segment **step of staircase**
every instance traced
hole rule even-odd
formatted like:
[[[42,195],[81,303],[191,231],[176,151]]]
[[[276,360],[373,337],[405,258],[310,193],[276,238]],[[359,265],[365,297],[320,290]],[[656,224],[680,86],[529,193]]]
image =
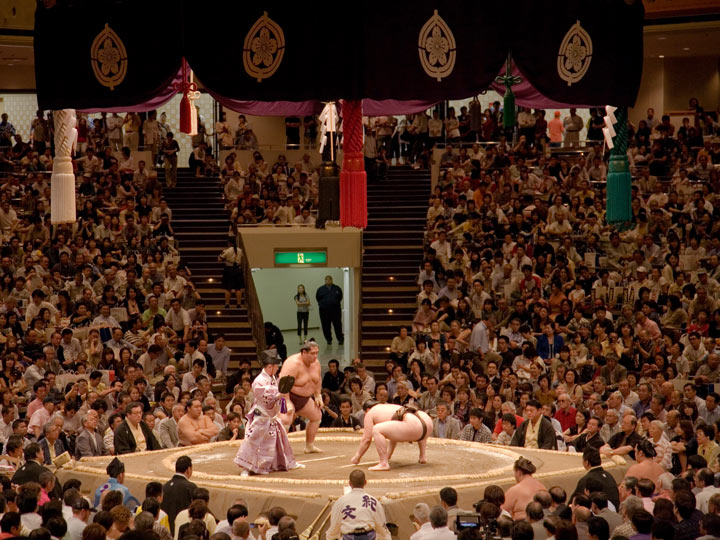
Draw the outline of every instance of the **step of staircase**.
[[[173,212],[172,223],[180,250],[181,259],[190,269],[195,287],[206,304],[208,327],[211,339],[218,334],[224,334],[227,346],[232,350],[229,370],[237,369],[242,360],[257,364],[257,356],[246,306],[224,308],[224,293],[220,286],[222,275],[222,266],[217,260],[218,255],[227,245],[229,222],[218,178],[195,178],[189,172],[180,170],[177,187],[164,189],[164,195]]]
[[[360,354],[363,361],[372,371],[384,373],[384,364],[389,355],[389,346],[399,327],[411,325],[417,306],[417,278],[423,255],[423,242],[430,191],[430,177],[428,171],[413,169],[409,167],[395,167],[390,169],[387,180],[368,184],[368,225],[363,236],[364,250],[363,256]]]

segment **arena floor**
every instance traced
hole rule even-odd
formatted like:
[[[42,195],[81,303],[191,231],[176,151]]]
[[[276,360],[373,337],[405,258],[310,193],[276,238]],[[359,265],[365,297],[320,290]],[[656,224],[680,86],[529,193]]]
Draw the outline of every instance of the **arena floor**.
[[[249,504],[251,517],[279,505],[298,518],[299,531],[308,526],[328,502],[342,495],[350,471],[357,467],[366,469],[369,491],[379,497],[385,508],[388,521],[399,525],[399,538],[408,538],[413,531],[409,516],[416,502],[439,503],[438,491],[448,484],[458,489],[460,507],[468,509],[481,498],[485,486],[495,483],[506,489],[514,483],[512,464],[520,456],[531,459],[539,471],[534,475],[548,487],[559,485],[571,492],[583,473],[581,455],[539,450],[530,450],[431,438],[428,443],[428,464],[419,464],[417,444],[399,444],[391,461],[392,470],[383,472],[367,471],[367,467],[377,464],[377,455],[372,445],[358,467],[349,463],[359,444],[360,434],[344,430],[321,430],[316,440],[323,453],[303,455],[304,433],[291,434],[290,439],[298,461],[306,465],[304,469],[258,476],[240,477],[240,470],[232,461],[241,442],[213,443],[206,445],[121,456],[126,468],[125,484],[141,499],[145,484],[152,480],[165,481],[173,475],[175,459],[184,454],[193,458],[193,482],[211,491],[211,509],[219,519],[223,519],[225,510],[238,498],[244,498]],[[61,481],[73,477],[82,479],[82,491],[93,491],[107,479],[105,468],[111,457],[85,459],[67,466],[58,472]],[[604,466],[618,479],[623,475],[627,465],[622,457],[604,462]]]

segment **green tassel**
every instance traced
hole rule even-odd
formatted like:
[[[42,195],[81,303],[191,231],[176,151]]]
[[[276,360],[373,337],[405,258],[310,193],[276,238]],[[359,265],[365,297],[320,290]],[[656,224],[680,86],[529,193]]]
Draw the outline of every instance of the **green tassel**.
[[[503,127],[506,129],[512,129],[515,124],[515,99],[514,94],[510,86],[508,85],[504,96],[503,123]]]
[[[620,107],[614,112],[617,122],[615,126],[616,135],[613,140],[614,146],[611,152],[607,178],[607,203],[606,220],[608,224],[620,229],[628,229],[631,225],[632,214],[631,205],[631,189],[632,179],[630,174],[627,156],[628,136],[627,107]]]
[[[503,116],[503,126],[505,130],[511,130],[515,125],[515,115],[516,111],[514,94],[511,89],[512,85],[518,84],[523,81],[521,77],[512,75],[512,56],[509,52],[506,60],[505,73],[501,76],[496,77],[496,82],[505,86],[506,90],[504,97]]]
[[[630,222],[632,217],[631,204],[631,183],[632,179],[629,170],[627,157],[623,156],[611,155],[607,177],[607,207],[606,220],[609,225],[621,225]]]

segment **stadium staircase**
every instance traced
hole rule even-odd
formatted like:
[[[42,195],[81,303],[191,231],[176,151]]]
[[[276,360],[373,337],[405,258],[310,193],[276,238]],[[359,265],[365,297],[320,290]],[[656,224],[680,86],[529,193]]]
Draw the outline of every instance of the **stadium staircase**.
[[[257,355],[246,306],[235,307],[234,297],[228,310],[224,306],[224,294],[221,288],[222,266],[217,259],[220,252],[228,246],[228,219],[218,178],[196,178],[187,170],[179,169],[177,187],[166,188],[163,193],[173,213],[172,224],[179,246],[181,258],[190,270],[193,283],[206,304],[210,337],[222,333],[226,338],[226,344],[232,351],[230,373],[237,368],[241,359],[256,363]]]
[[[416,170],[409,167],[391,167],[386,180],[368,183],[368,226],[363,235],[364,249],[362,275],[362,293],[360,357],[370,370],[384,373],[384,362],[388,358],[390,343],[401,325],[411,326],[416,309],[416,296],[418,292],[416,282],[423,256],[423,235],[431,188],[430,171],[420,169]]]

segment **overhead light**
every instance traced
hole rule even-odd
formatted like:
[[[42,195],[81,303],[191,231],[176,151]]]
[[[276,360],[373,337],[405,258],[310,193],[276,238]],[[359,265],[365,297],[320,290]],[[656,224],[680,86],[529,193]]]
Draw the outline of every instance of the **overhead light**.
[[[683,49],[684,51],[688,51],[691,49],[688,47],[684,47]]]
[[[661,59],[665,57],[664,55],[659,55],[658,58],[662,58]]]
[[[664,36],[660,36],[656,39],[661,40],[666,40],[666,37]]]

